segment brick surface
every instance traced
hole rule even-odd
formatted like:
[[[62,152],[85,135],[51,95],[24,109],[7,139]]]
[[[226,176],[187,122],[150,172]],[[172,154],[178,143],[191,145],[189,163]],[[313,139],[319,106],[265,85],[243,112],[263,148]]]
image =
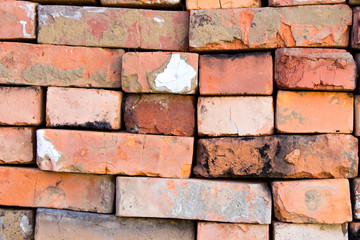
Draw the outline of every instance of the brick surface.
[[[349,27],[352,22],[352,13],[350,8],[346,5],[318,5],[316,6],[307,6],[276,8],[251,8],[208,10],[192,10],[190,14],[190,49],[194,51],[207,51],[244,49],[253,48],[262,49],[266,48],[287,47],[324,47],[328,46],[337,47],[347,47],[349,38]]]
[[[351,36],[351,47],[354,48],[359,49],[360,47],[360,30],[359,32],[360,27],[359,23],[360,15],[360,8],[358,7],[357,7],[353,9],[353,22]],[[359,3],[360,5],[360,2]]]
[[[259,240],[269,240],[269,225],[244,224],[224,223],[199,222],[198,222],[197,229],[197,240],[223,240],[236,239]]]
[[[282,89],[331,90],[354,91],[356,84],[356,65],[352,55],[344,50],[336,49],[317,49],[295,48],[285,48],[281,49],[277,49],[275,53],[275,70],[274,79],[278,88]]]
[[[36,35],[35,31],[36,27],[36,8],[37,4],[29,2],[21,1],[0,1],[0,24],[1,28],[0,35],[0,40],[23,40],[36,39]],[[1,75],[2,69],[0,64],[0,73]]]
[[[181,53],[159,52],[128,52],[123,56],[122,89],[127,92],[140,93],[165,93],[188,94],[192,94],[196,93],[198,86],[198,54],[192,53]]]
[[[216,138],[200,139],[196,145],[197,153],[196,159],[197,163],[194,169],[194,173],[199,177],[215,178],[222,177],[232,178],[237,177],[285,178],[353,178],[357,176],[358,172],[358,140],[351,135],[335,134],[324,134],[322,135],[309,136],[303,135],[299,136],[285,135],[270,136],[253,138],[252,137],[234,138]]]
[[[352,93],[311,92],[301,92],[279,91],[278,90],[275,123],[276,128],[279,132],[290,133],[351,133],[353,130],[354,99]]]
[[[121,126],[121,111],[122,93],[119,91],[99,90],[91,89],[65,88],[59,88],[49,87],[47,91],[46,116],[46,126],[74,126],[105,129],[119,129]]]
[[[38,42],[51,44],[70,45],[93,46],[130,48],[153,49],[165,50],[184,51],[188,49],[188,20],[189,13],[184,11],[161,11],[115,8],[91,7],[57,6],[38,6],[38,26],[39,24]]]
[[[269,189],[265,183],[234,182],[228,181],[213,181],[194,179],[171,179],[127,177],[117,177],[117,190],[116,215],[128,217],[143,217],[174,218],[200,220],[226,222],[238,222],[268,224],[271,222],[271,197]]]
[[[193,137],[187,137],[143,135],[114,132],[100,132],[69,130],[42,129],[37,131],[37,163],[40,169],[63,172],[77,172],[86,173],[109,174],[141,175],[167,177],[186,178],[190,176],[193,152]]]
[[[274,121],[273,98],[270,96],[266,97],[200,97],[198,100],[198,134],[202,136],[249,136],[268,135],[273,133]]]
[[[228,94],[235,95],[271,95],[273,90],[273,63],[270,51],[265,53],[255,53],[245,54],[227,55],[223,54],[201,55],[199,61],[199,78],[200,94],[205,95],[224,95]],[[261,66],[261,70],[259,70],[259,66]]]
[[[0,86],[0,99],[3,101],[0,101],[0,125],[37,125],[41,124],[43,116],[42,111],[43,106],[42,99],[43,92],[41,88],[37,87],[8,87]]]
[[[272,183],[273,196],[275,217],[280,221],[284,222],[303,223],[313,223],[340,224],[352,221],[350,193],[349,183],[347,179],[329,179],[325,180],[302,180],[282,182],[278,181]]]
[[[360,239],[360,222],[350,222],[348,226],[349,240],[356,240]]]
[[[113,203],[115,192],[115,188],[113,178],[108,176],[60,173],[52,173],[30,168],[6,167],[0,167],[0,205],[12,206],[35,207],[41,207],[65,209],[103,213],[111,213],[113,210]]]
[[[360,5],[360,0],[349,0],[348,3],[350,5]]]
[[[354,115],[355,113],[354,120],[354,132],[355,136],[360,136],[360,95],[356,95],[355,97],[354,108]]]
[[[304,240],[314,239],[323,240],[348,240],[348,231],[347,233],[348,228],[347,223],[341,224],[296,224],[276,222],[273,225],[273,239],[276,240],[293,240],[291,239]]]
[[[42,209],[38,209],[36,216],[36,233],[35,238],[38,240],[68,240],[73,239],[80,240],[97,239],[116,240],[121,239],[142,240],[146,239],[167,240],[195,240],[195,228],[194,223],[189,221],[175,220],[146,219],[138,218],[120,218],[112,215],[77,212],[61,210]]]
[[[33,0],[31,1],[37,2],[43,4],[56,4],[61,5],[59,4],[68,5],[96,5],[97,3],[97,1],[95,0]]]
[[[165,8],[169,8],[180,7],[181,5],[181,1],[179,0],[101,0],[101,4],[104,6],[111,6],[128,7],[132,7],[143,8],[147,7],[152,8],[161,8],[161,9]]]
[[[195,98],[192,96],[168,95],[153,94],[147,95],[135,95],[131,94],[126,97],[124,104],[124,120],[127,131],[135,133],[144,133],[172,135],[187,136],[193,136],[195,127]]]
[[[34,238],[35,210],[16,209],[0,208],[0,220],[1,224],[0,233],[0,237],[5,240],[9,239],[13,240],[30,239]]]
[[[351,188],[352,188],[353,206],[353,215],[355,219],[359,220],[360,218],[360,178],[355,178],[352,183]]]
[[[261,1],[259,0],[229,0],[231,1],[225,0],[219,0],[221,1],[213,0],[186,0],[186,7],[188,10],[201,9],[218,9],[235,8],[256,7],[261,7]]]
[[[34,159],[35,129],[33,128],[28,128],[6,127],[0,127],[0,164],[21,164],[34,163],[35,157]]]
[[[305,5],[311,5],[330,4],[346,4],[346,1],[344,0],[303,0],[269,0],[269,6],[275,6],[273,7],[280,6],[288,6]]]
[[[106,49],[96,48],[76,47],[45,45],[39,45],[23,43],[7,42],[0,42],[0,83],[11,84],[50,86],[66,86],[89,87],[116,88],[120,87],[121,57],[124,51],[120,49]]]

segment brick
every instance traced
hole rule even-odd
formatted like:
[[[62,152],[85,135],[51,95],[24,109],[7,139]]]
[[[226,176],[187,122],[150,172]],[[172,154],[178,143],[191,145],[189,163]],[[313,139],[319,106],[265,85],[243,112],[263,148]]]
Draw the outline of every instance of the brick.
[[[343,223],[352,221],[350,193],[349,183],[347,179],[328,179],[324,180],[314,180],[280,181],[273,182],[272,184],[274,207],[275,216],[278,220],[283,222],[306,223],[342,224]]]
[[[274,121],[273,99],[270,95],[265,97],[200,97],[198,100],[198,134],[201,136],[249,136],[268,135],[273,133]]]
[[[354,219],[360,220],[360,178],[355,178],[352,183],[351,188],[352,188],[353,206],[353,213]]]
[[[113,203],[115,192],[114,182],[112,176],[108,176],[60,173],[47,172],[31,168],[5,167],[0,167],[0,205],[11,206],[34,207],[41,207],[65,209],[103,213],[112,213],[113,209]]]
[[[360,5],[360,1],[358,0],[349,0],[348,3],[350,5]]]
[[[37,87],[6,87],[2,86],[0,89],[0,99],[3,99],[0,102],[0,125],[37,125],[41,124],[43,116],[42,111],[43,106],[42,101],[43,92],[41,88]]]
[[[37,2],[43,4],[53,4],[74,5],[96,5],[97,3],[97,1],[95,0],[33,0],[31,1]]]
[[[273,91],[273,63],[270,51],[265,53],[254,53],[230,55],[221,54],[201,55],[199,61],[200,68],[199,71],[199,76],[200,95],[271,95]],[[259,71],[259,66],[261,66],[261,71]]]
[[[94,46],[119,48],[133,48],[184,51],[188,49],[188,20],[189,13],[184,11],[160,11],[118,8],[90,7],[60,6],[38,6],[38,42],[42,43],[66,45]]]
[[[360,136],[360,95],[356,95],[355,97],[354,110],[355,114],[354,119],[354,132],[355,136]]]
[[[213,0],[186,0],[186,7],[188,10],[201,9],[219,9],[236,8],[257,7],[261,7],[261,1],[259,0],[232,0],[228,1],[224,0],[219,1]]]
[[[349,38],[349,27],[352,23],[352,12],[348,5],[317,5],[315,6],[306,6],[275,8],[262,8],[258,9],[254,8],[226,9],[202,10],[192,10],[190,13],[190,25],[189,29],[190,43],[190,50],[195,51],[211,51],[246,49],[268,49],[280,47],[347,47]]]
[[[276,118],[275,124],[276,128],[279,132],[290,133],[351,133],[353,130],[353,111],[354,99],[352,93],[343,93],[339,92],[335,93],[327,92],[300,92],[278,91],[277,97]]]
[[[226,222],[237,222],[267,224],[271,223],[271,197],[269,189],[265,183],[234,182],[230,181],[214,181],[195,179],[171,179],[151,178],[129,177],[117,177],[117,189],[116,212],[116,216],[133,217],[174,218]]]
[[[295,48],[284,48],[275,50],[275,70],[274,79],[278,88],[283,89],[323,90],[333,91],[331,90],[352,91],[356,88],[356,64],[351,54],[345,50],[335,49],[317,49]]]
[[[351,36],[351,47],[357,49],[359,49],[360,47],[360,30],[359,32],[360,27],[359,23],[360,15],[360,8],[358,7],[357,7],[353,9],[353,22]]]
[[[259,240],[269,240],[269,225],[245,224],[223,223],[202,222],[198,222],[197,229],[197,240],[221,240],[236,239]]]
[[[269,0],[269,6],[274,6],[272,7],[281,6],[289,6],[306,5],[311,5],[330,4],[346,4],[346,1],[344,0],[303,0]]]
[[[306,240],[310,239],[327,240],[348,240],[348,234],[347,230],[348,228],[347,223],[341,224],[296,224],[276,222],[273,225],[273,240],[290,240],[295,238],[298,240]]]
[[[195,100],[194,96],[166,95],[159,94],[139,95],[131,94],[126,97],[124,104],[124,120],[127,131],[135,133],[149,134],[159,134],[185,136],[193,136],[195,128]]]
[[[9,84],[34,85],[43,86],[65,86],[88,87],[111,88],[120,88],[121,64],[121,57],[124,51],[120,49],[107,49],[79,47],[57,46],[42,44],[33,44],[9,42],[0,42],[0,83]]]
[[[271,178],[355,178],[358,174],[358,140],[351,135],[335,134],[325,134],[312,136],[300,135],[281,135],[261,137],[223,138],[216,138],[200,139],[197,143],[196,165],[193,170],[196,176],[201,177],[212,178],[227,177],[225,178],[238,177]]]
[[[75,239],[79,240],[98,239],[114,240],[121,239],[141,240],[145,239],[168,240],[195,240],[195,224],[189,221],[175,220],[146,219],[136,218],[120,218],[113,215],[100,214],[48,209],[38,209],[36,216],[36,233],[35,238],[38,240],[46,240],[50,239],[54,240]]]
[[[0,223],[1,221],[0,237],[5,240],[8,239],[16,240],[29,239],[34,239],[35,211],[27,209],[16,209],[0,208]]]
[[[127,92],[138,93],[165,93],[188,94],[192,94],[196,93],[198,86],[198,54],[192,53],[181,53],[159,52],[128,52],[123,56],[122,89]]]
[[[36,32],[35,34],[36,26],[36,8],[37,4],[29,2],[21,1],[0,1],[0,24],[1,28],[0,35],[0,40],[25,40],[36,39]],[[2,69],[0,64],[0,73],[1,75]]]
[[[360,239],[360,222],[350,222],[348,226],[349,240],[356,240]]]
[[[35,162],[34,153],[35,133],[35,129],[27,127],[28,128],[8,127],[0,127],[0,164],[26,164]]]
[[[171,9],[172,8],[176,8],[181,6],[181,1],[179,0],[129,0],[101,0],[101,4],[104,6],[111,6],[128,7],[147,8],[145,7],[152,8],[159,8],[164,9],[162,8],[167,8]]]
[[[121,126],[121,109],[122,93],[118,91],[88,89],[68,88],[63,88],[49,87],[47,91],[46,118],[46,126],[71,126],[95,128],[106,129],[119,129]]]
[[[193,152],[193,137],[187,137],[143,135],[115,132],[104,132],[52,129],[42,129],[37,131],[37,163],[40,169],[61,172],[72,172],[106,174],[114,174],[137,175],[166,177],[187,178],[190,176]]]

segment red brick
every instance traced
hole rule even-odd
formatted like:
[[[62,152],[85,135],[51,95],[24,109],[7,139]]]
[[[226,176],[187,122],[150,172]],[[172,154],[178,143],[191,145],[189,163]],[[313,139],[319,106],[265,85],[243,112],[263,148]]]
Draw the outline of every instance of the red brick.
[[[267,224],[271,223],[271,195],[266,183],[235,182],[231,181],[214,181],[195,179],[173,179],[151,178],[127,177],[117,177],[117,189],[116,216],[135,217],[174,218],[211,221],[252,223]]]
[[[268,135],[273,133],[274,119],[273,100],[271,96],[267,96],[265,97],[200,97],[198,100],[198,134],[202,136],[249,136]]]
[[[127,7],[148,8],[159,8],[164,9],[162,8],[167,8],[171,9],[172,8],[176,8],[181,6],[181,0],[130,0],[101,0],[101,4],[104,6],[112,6]]]
[[[194,51],[210,51],[230,50],[255,48],[260,49],[264,49],[282,47],[347,47],[349,38],[349,27],[352,23],[352,12],[349,6],[345,5],[319,5],[315,6],[307,6],[276,8],[253,8],[202,10],[192,10],[190,13],[190,49]]]
[[[8,239],[16,240],[19,239],[34,239],[35,212],[34,210],[4,208],[0,208],[0,220],[1,224],[0,233],[0,237],[5,240]]]
[[[123,69],[122,74],[122,89],[127,92],[140,93],[167,93],[188,94],[192,94],[196,93],[198,86],[198,54],[192,53],[181,53],[159,52],[129,52],[124,55],[122,65]]]
[[[282,89],[327,90],[331,91],[332,90],[353,91],[356,86],[356,65],[352,55],[344,50],[336,49],[323,49],[289,48],[284,48],[282,49],[277,49],[275,53],[275,81],[278,88]]]
[[[261,1],[259,0],[229,0],[231,1],[223,0],[220,1],[216,0],[186,0],[186,7],[188,10],[201,9],[218,9],[235,8],[256,7],[261,7]]]
[[[0,125],[37,125],[41,124],[42,120],[42,98],[43,92],[41,88],[37,87],[0,87],[0,99],[3,101],[0,101]]]
[[[89,87],[116,88],[120,88],[121,57],[124,51],[120,49],[106,49],[96,48],[74,47],[33,44],[9,42],[2,42],[0,45],[0,83],[48,86],[66,86]]]
[[[5,164],[22,164],[33,163],[35,159],[34,156],[35,128],[28,128],[6,127],[0,127],[0,163]]]
[[[193,96],[167,95],[154,94],[144,95],[137,95],[131,94],[126,97],[124,104],[124,120],[127,131],[135,133],[152,134],[179,135],[177,136],[193,136],[195,127],[195,99]]]
[[[199,78],[200,94],[205,95],[271,95],[273,90],[273,65],[271,53],[267,52],[265,53],[253,53],[247,54],[225,55],[215,54],[217,55],[201,55],[199,62]],[[259,66],[261,66],[261,70],[259,70]]]
[[[40,169],[62,172],[77,172],[86,173],[111,174],[140,175],[166,177],[186,178],[190,176],[193,152],[193,138],[187,137],[143,135],[114,132],[99,132],[71,130],[42,129],[37,131],[37,162]]]
[[[353,125],[354,99],[352,93],[348,93],[314,92],[300,92],[278,91],[276,113],[276,120],[275,124],[276,128],[279,132],[290,133],[351,133],[353,130]]]
[[[304,223],[313,223],[340,224],[352,221],[350,193],[349,183],[347,179],[329,179],[325,180],[302,180],[282,182],[272,182],[274,208],[275,216],[278,220],[283,222]]]
[[[359,24],[360,20],[360,8],[358,7],[357,7],[353,9],[353,23],[351,37],[351,47],[354,48],[359,49],[360,47],[360,30],[359,32],[360,26]]]
[[[346,4],[346,1],[344,0],[269,0],[269,5],[272,6],[287,6],[306,5],[312,5],[329,4]]]
[[[354,119],[354,135],[356,136],[360,136],[360,95],[356,95],[355,97],[354,110],[355,114]]]
[[[222,223],[202,222],[198,222],[197,229],[197,240],[226,240],[233,239],[260,240],[269,240],[269,225],[244,224]]]
[[[29,2],[21,1],[0,1],[0,24],[1,28],[0,35],[0,39],[25,40],[32,39],[36,39],[36,32],[35,34],[36,26],[36,8],[37,4]],[[2,71],[0,64],[0,75]]]
[[[113,203],[115,192],[113,178],[110,176],[90,175],[61,173],[52,173],[30,168],[4,167],[0,167],[0,205],[30,207],[41,207],[66,209],[104,213],[111,213],[113,210]]]
[[[39,29],[38,36],[38,42],[42,43],[66,45],[71,45],[131,48],[152,49],[182,51],[188,50],[188,29],[189,13],[185,11],[162,11],[116,8],[90,7],[60,6],[38,6]]]
[[[75,126],[105,129],[119,129],[121,125],[121,109],[122,93],[118,91],[88,89],[68,88],[56,88],[50,87],[47,91],[46,116],[46,126]]]

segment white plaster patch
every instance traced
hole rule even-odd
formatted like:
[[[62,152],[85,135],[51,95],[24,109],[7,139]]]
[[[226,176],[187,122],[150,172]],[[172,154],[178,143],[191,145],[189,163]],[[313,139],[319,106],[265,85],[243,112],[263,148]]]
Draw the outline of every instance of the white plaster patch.
[[[32,231],[32,226],[29,221],[28,217],[24,215],[24,217],[23,215],[20,222],[20,226],[23,232],[26,233]]]
[[[31,38],[31,34],[28,34],[26,31],[26,26],[27,22],[25,21],[20,21],[21,26],[22,24],[23,29],[23,33],[24,37],[29,38]]]
[[[192,80],[196,75],[195,69],[184,60],[180,58],[180,54],[172,54],[171,58],[169,62],[164,71],[156,76],[155,81],[155,87],[157,88],[166,87],[170,92],[174,93],[178,93],[191,90],[191,84]]]
[[[17,5],[26,12],[28,19],[29,17],[32,21],[34,18],[34,12],[35,14],[34,4],[32,3],[25,3]]]
[[[38,21],[40,25],[45,24],[51,19],[49,18],[55,18],[62,17],[75,20],[80,20],[82,17],[82,12],[81,8],[77,8],[68,6],[38,6]]]
[[[50,160],[56,164],[59,159],[60,159],[61,155],[62,154],[58,152],[54,146],[45,136],[45,131],[43,130],[37,130],[36,135],[37,133],[37,156],[44,159],[46,157],[48,157]]]
[[[164,21],[164,19],[155,17],[154,16],[153,20],[159,23],[163,23]]]

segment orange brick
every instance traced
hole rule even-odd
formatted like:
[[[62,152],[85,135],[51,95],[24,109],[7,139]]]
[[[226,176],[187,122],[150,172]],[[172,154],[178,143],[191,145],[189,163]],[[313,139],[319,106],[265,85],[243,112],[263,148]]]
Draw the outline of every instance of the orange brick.
[[[0,208],[0,220],[1,224],[0,233],[1,238],[5,240],[9,239],[13,240],[30,239],[34,239],[35,215],[35,210],[20,209]]]
[[[0,205],[12,206],[35,207],[40,207],[66,209],[104,213],[111,213],[113,210],[113,203],[115,192],[113,178],[110,176],[90,175],[61,173],[52,173],[30,168],[4,167],[0,167]]]
[[[329,4],[346,4],[346,1],[344,0],[269,0],[269,5],[272,6],[287,6],[306,5],[312,5]]]
[[[33,128],[28,128],[6,127],[0,127],[0,163],[7,164],[20,164],[33,163],[35,159],[34,157],[35,129]]]
[[[108,129],[119,129],[121,125],[121,109],[122,93],[118,91],[88,89],[68,88],[56,88],[50,87],[47,91],[46,116],[46,126],[77,126],[93,128]]]
[[[120,87],[121,57],[124,51],[119,49],[106,49],[96,48],[74,47],[33,44],[9,42],[2,42],[0,45],[0,83],[48,86],[66,86],[89,87],[116,88]]]
[[[166,8],[170,8],[168,9],[179,7],[181,6],[181,0],[101,0],[101,4],[104,6],[112,6],[127,7],[148,8],[162,8],[160,9]]]
[[[37,131],[37,162],[40,169],[63,172],[77,172],[86,173],[109,174],[141,175],[167,177],[186,178],[190,176],[193,152],[193,138],[189,137],[161,136],[132,134],[115,132],[98,132],[70,130],[42,129]]]
[[[122,89],[127,92],[140,93],[167,93],[188,94],[192,94],[196,93],[198,86],[198,54],[192,53],[180,53],[158,52],[130,52],[125,54],[124,53],[122,68],[123,66],[122,77]]]
[[[218,9],[235,8],[256,7],[261,7],[261,1],[259,0],[229,0],[231,1],[223,0],[219,0],[221,1],[215,0],[186,0],[186,7],[188,10],[201,9]]]
[[[338,224],[352,221],[350,193],[349,183],[347,179],[329,179],[325,180],[302,180],[282,182],[272,182],[274,208],[275,216],[278,220],[283,222],[304,223],[315,223]]]
[[[268,53],[253,53],[247,54],[225,55],[215,54],[217,55],[201,55],[199,62],[199,78],[200,94],[205,95],[271,95],[273,90],[273,65],[271,53],[267,52]],[[261,70],[259,72],[259,66],[261,66]]]
[[[353,130],[353,111],[354,99],[352,93],[309,92],[300,92],[278,91],[276,113],[276,128],[279,132],[294,133],[351,133]]]
[[[36,27],[36,8],[37,4],[29,2],[21,1],[0,1],[0,24],[1,28],[0,35],[0,39],[24,40],[33,39],[37,38],[35,33]],[[0,76],[2,72],[2,68],[0,63]]]
[[[0,125],[39,125],[42,121],[42,98],[43,92],[41,88],[37,87],[0,87],[0,99],[3,101],[0,101]]]

